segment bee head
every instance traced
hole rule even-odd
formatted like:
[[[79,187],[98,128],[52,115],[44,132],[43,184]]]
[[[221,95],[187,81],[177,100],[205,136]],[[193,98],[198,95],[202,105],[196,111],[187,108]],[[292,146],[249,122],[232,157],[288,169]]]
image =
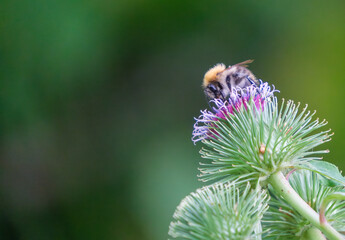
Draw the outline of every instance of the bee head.
[[[224,96],[222,92],[223,87],[222,86],[219,82],[211,82],[204,88],[204,92],[206,96],[210,99],[212,99],[219,98],[224,100]]]

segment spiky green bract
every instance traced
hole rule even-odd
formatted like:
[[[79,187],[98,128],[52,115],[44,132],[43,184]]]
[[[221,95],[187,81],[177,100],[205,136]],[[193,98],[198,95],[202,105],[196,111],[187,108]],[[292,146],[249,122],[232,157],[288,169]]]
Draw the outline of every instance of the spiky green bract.
[[[259,190],[253,190],[249,184],[244,189],[240,190],[233,184],[217,184],[199,189],[182,200],[174,214],[174,220],[170,225],[168,234],[174,238],[189,240],[228,240],[261,239],[261,226],[260,221],[267,208],[268,197],[265,191]]]
[[[310,160],[321,159],[316,154],[329,152],[327,151],[312,151],[315,147],[325,142],[330,140],[328,133],[329,131],[315,133],[316,130],[326,125],[326,121],[312,120],[314,114],[307,110],[307,106],[299,112],[299,104],[295,105],[293,101],[284,101],[280,107],[276,97],[265,98],[259,105],[256,100],[256,96],[252,96],[246,103],[236,108],[232,108],[233,113],[223,113],[222,117],[216,116],[204,125],[209,130],[209,137],[203,139],[202,141],[205,145],[200,152],[202,157],[210,161],[199,164],[203,165],[199,169],[201,173],[199,176],[202,181],[207,181],[211,180],[216,182],[237,181],[237,183],[251,182],[252,184],[264,181],[274,172],[294,167],[305,164]],[[224,112],[224,108],[218,110]]]
[[[264,239],[287,239],[294,240],[301,239],[309,228],[313,227],[312,224],[297,212],[287,203],[272,189],[270,189],[271,198],[269,203],[270,207],[264,216],[263,223],[264,229],[270,229],[264,235]],[[318,213],[323,200],[330,194],[337,192],[345,191],[344,190],[343,186],[330,187],[323,184],[323,177],[310,171],[300,170],[293,173],[289,178],[289,182],[292,188]],[[345,201],[335,201],[328,205],[325,213],[327,221],[339,232],[345,232]]]

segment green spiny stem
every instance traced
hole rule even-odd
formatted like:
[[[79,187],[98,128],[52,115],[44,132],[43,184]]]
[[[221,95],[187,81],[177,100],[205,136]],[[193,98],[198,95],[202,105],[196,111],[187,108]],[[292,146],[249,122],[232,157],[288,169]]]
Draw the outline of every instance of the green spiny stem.
[[[333,228],[330,224],[326,222],[326,223],[321,225],[319,221],[319,214],[314,211],[296,192],[291,186],[283,174],[279,171],[271,175],[269,179],[269,182],[276,191],[279,192],[282,197],[298,212],[309,221],[316,227],[322,231],[330,240],[344,240],[343,236]]]
[[[315,227],[313,227],[309,228],[306,232],[306,233],[304,237],[305,240],[326,240],[325,236],[322,233],[319,229]]]

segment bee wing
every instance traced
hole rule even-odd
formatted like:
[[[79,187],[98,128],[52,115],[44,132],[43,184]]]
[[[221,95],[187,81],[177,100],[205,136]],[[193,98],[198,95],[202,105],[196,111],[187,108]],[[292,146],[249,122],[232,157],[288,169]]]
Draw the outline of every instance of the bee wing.
[[[248,67],[247,63],[248,64],[249,64],[253,62],[255,60],[250,59],[236,64],[233,66],[239,66]]]
[[[221,71],[216,74],[219,75],[225,71],[231,68],[231,67],[238,66],[246,67],[247,69],[248,65],[246,64],[249,64],[253,62],[255,60],[250,59],[245,61],[244,61],[231,66],[230,64],[228,67]]]

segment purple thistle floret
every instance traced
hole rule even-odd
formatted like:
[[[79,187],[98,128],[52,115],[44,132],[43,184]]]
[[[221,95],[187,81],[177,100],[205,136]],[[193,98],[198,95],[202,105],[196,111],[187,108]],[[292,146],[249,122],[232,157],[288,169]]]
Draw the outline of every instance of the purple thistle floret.
[[[194,126],[192,141],[195,143],[214,136],[218,134],[213,130],[214,126],[214,122],[220,119],[224,119],[224,120],[232,115],[242,107],[247,108],[248,102],[252,99],[258,109],[262,108],[263,109],[265,105],[266,99],[271,97],[275,92],[280,92],[275,89],[273,85],[270,87],[267,82],[263,83],[260,79],[260,83],[258,86],[254,84],[250,86],[243,89],[239,88],[233,88],[230,96],[228,100],[224,101],[220,99],[210,100],[214,103],[215,107],[212,108],[213,111],[206,110],[201,110],[201,115],[197,118],[195,118],[196,122]]]

